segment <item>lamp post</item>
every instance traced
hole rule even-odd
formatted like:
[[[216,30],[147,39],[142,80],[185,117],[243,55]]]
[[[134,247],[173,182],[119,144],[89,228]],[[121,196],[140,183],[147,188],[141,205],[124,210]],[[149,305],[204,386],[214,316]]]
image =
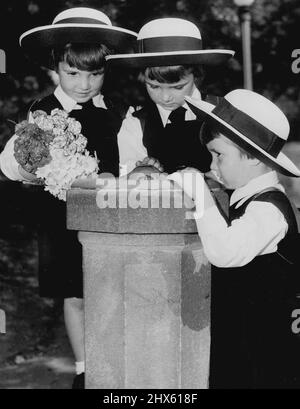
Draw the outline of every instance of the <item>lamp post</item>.
[[[250,8],[255,0],[233,0],[235,4],[238,8],[240,21],[241,25],[242,43],[243,53],[243,66],[244,84],[244,88],[251,90],[253,89],[252,74],[251,48],[251,17]]]

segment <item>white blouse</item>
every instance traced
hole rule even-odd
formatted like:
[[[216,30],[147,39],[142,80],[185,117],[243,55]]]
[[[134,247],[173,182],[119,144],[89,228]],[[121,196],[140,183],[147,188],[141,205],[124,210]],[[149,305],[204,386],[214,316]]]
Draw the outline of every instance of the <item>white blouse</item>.
[[[276,252],[278,243],[284,238],[288,229],[288,225],[282,213],[274,204],[266,202],[254,201],[247,206],[244,214],[239,218],[234,220],[229,227],[226,222],[215,205],[204,211],[203,215],[199,217],[200,211],[195,213],[195,218],[199,234],[208,260],[214,265],[221,267],[236,267],[245,265],[255,258],[255,256]],[[249,198],[255,194],[269,187],[275,187],[284,192],[284,188],[279,183],[278,177],[275,171],[271,171],[250,181],[248,184],[234,191],[231,197],[230,205],[235,205],[237,209]]]
[[[128,115],[124,120],[118,135],[118,143],[120,159],[120,175],[122,176],[128,173],[134,169],[137,161],[140,161],[147,157],[147,151],[143,143],[143,131],[141,125],[140,120],[132,115]],[[165,109],[158,105],[157,106],[158,110],[162,120],[164,127],[167,125],[170,111]],[[197,118],[186,103],[182,106],[186,108],[185,119],[187,121],[194,120]],[[201,100],[201,95],[198,89],[195,86],[191,97],[197,100]]]

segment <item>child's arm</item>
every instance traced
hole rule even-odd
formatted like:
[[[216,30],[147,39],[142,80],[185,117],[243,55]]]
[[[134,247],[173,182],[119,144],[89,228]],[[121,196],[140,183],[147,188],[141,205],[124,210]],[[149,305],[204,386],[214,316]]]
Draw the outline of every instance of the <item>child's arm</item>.
[[[215,265],[221,267],[236,267],[245,265],[258,255],[276,252],[279,241],[285,236],[288,227],[285,219],[282,213],[271,203],[255,201],[250,203],[247,207],[243,216],[233,221],[229,226],[221,214],[206,184],[202,179],[203,188],[196,189],[195,177],[197,174],[199,186],[199,174],[195,170],[190,174],[195,176],[190,178],[190,183],[188,178],[182,179],[181,172],[177,172],[167,178],[174,180],[183,188],[186,193],[194,199],[196,207],[195,219],[204,250],[210,262]]]
[[[146,157],[142,160],[140,160],[136,162],[136,167],[141,166],[152,166],[154,167],[161,172],[165,171],[164,170],[163,167],[157,159],[149,157]]]
[[[14,134],[9,140],[0,155],[0,167],[5,176],[14,181],[30,181],[36,179],[35,175],[30,174],[23,169],[16,160],[14,154],[14,143],[18,136]]]
[[[38,180],[38,179],[35,174],[31,173],[30,173],[21,167],[21,165],[19,165],[18,169],[19,173],[21,176],[22,177],[22,181],[27,182],[33,182]]]
[[[187,168],[185,169],[174,173],[168,176],[168,179],[175,181],[184,191],[187,195],[191,197],[195,203],[196,211],[197,214],[202,214],[210,208],[215,206],[215,202],[213,197],[207,185],[204,180],[203,174],[196,169],[192,168]]]
[[[5,176],[10,179],[14,181],[33,181],[37,179],[35,175],[28,172],[21,167],[15,158],[14,153],[14,146],[15,140],[19,137],[15,133],[8,141],[0,155],[0,167]],[[33,120],[31,112],[29,114],[29,122],[32,122]]]
[[[128,115],[124,120],[122,124],[121,128],[118,134],[118,144],[120,160],[120,174],[121,176],[129,173],[136,167],[136,163],[143,160],[147,155],[147,151],[142,142],[143,138],[143,134],[141,124],[138,118],[136,118],[132,115]]]

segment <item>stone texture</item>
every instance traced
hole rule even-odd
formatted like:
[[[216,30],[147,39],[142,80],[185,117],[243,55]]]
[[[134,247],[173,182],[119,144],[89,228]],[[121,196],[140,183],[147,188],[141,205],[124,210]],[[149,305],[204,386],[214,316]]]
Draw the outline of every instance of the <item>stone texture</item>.
[[[85,278],[84,285],[86,323],[86,380],[88,388],[118,389],[129,388],[206,388],[207,384],[209,351],[209,267],[202,250],[197,235],[189,235],[187,243],[183,235],[144,235],[140,238],[130,234],[116,235],[81,232],[79,238],[83,246]]]
[[[86,377],[86,387],[93,389],[171,388],[178,389],[207,389],[210,336],[210,267],[204,254],[191,211],[191,203],[185,202],[185,206],[177,206],[183,193],[169,189],[149,189],[147,180],[140,188],[139,204],[150,200],[158,206],[120,208],[120,204],[133,192],[129,189],[119,189],[116,204],[113,208],[102,206],[107,197],[103,196],[103,190],[77,187],[68,192],[67,205],[67,216],[68,228],[78,230],[83,252],[85,315]],[[228,198],[214,186],[214,193],[222,202],[225,210]],[[163,203],[169,202],[169,208],[163,208]]]

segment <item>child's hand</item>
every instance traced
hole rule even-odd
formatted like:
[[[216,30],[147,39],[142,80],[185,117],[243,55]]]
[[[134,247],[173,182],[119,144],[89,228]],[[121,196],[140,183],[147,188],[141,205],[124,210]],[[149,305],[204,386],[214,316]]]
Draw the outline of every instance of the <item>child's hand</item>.
[[[141,166],[152,166],[159,170],[161,172],[165,171],[164,170],[163,167],[157,159],[150,157],[146,157],[141,161],[137,161],[136,163],[136,167]]]
[[[179,185],[184,192],[195,201],[200,200],[203,196],[203,189],[204,181],[203,174],[197,170],[193,168],[186,168],[186,169],[170,174],[167,178],[174,181],[178,185]]]
[[[91,189],[95,189],[96,187],[97,180],[97,176],[90,176],[86,177],[79,177],[75,179],[71,186],[73,188]]]
[[[19,164],[18,169],[20,174],[24,179],[24,180],[29,182],[36,181],[38,179],[35,174],[31,173],[30,173],[23,168]]]
[[[210,172],[206,172],[205,175],[206,179],[214,181],[218,183],[218,185],[223,184],[222,181],[218,175],[215,171],[208,171]]]

